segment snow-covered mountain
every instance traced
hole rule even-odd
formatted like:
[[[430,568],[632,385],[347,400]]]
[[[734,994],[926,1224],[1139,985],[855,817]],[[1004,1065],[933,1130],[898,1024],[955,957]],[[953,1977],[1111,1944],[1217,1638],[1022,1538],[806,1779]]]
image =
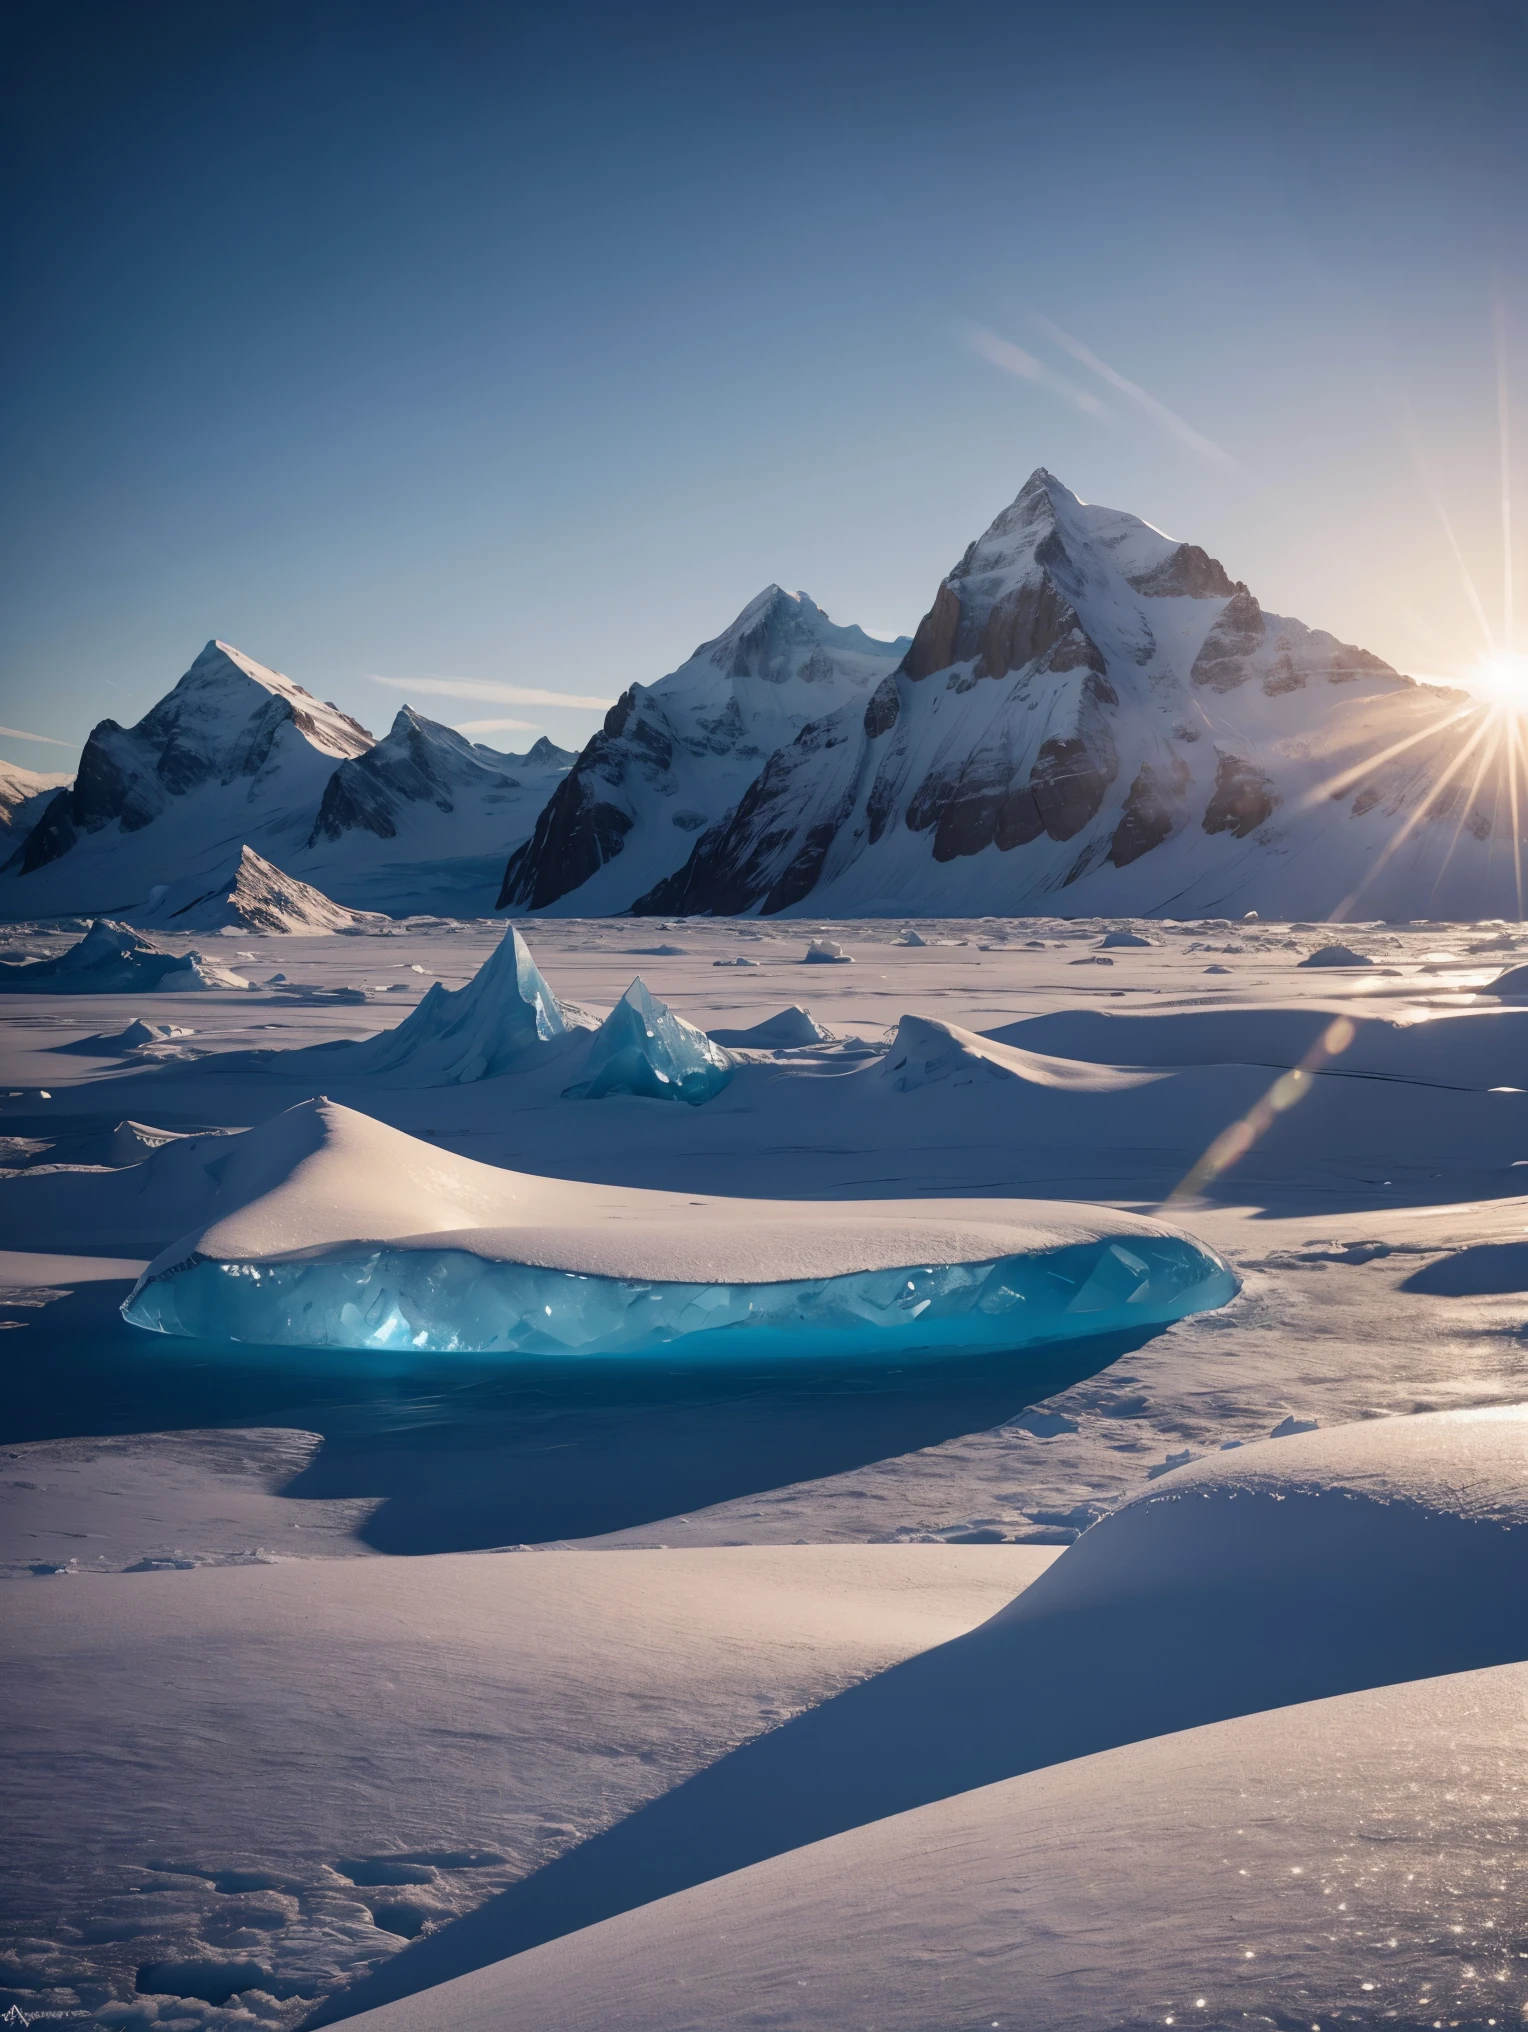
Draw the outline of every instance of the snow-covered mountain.
[[[0,760],[0,849],[8,839],[13,842],[20,841],[36,822],[54,795],[73,780],[67,773],[46,773],[34,771]]]
[[[338,764],[371,748],[374,738],[356,721],[225,643],[211,641],[172,690],[130,729],[106,719],[91,731],[72,787],[58,793],[7,864],[0,909],[9,916],[130,910],[154,889],[199,874],[215,875],[247,843],[283,864],[310,829],[326,784]]]
[[[908,649],[908,638],[881,642],[854,626],[837,626],[805,593],[790,594],[773,584],[751,602],[721,636],[700,646],[685,664],[649,687],[634,683],[619,699],[536,820],[533,836],[509,859],[498,907],[585,915],[621,912],[686,860],[690,845],[735,805],[768,759],[809,725],[848,706],[856,711]]]
[[[1022,913],[1195,915],[1257,909],[1268,915],[1519,916],[1518,845],[1504,725],[1466,695],[1403,678],[1377,657],[1262,607],[1215,559],[1127,514],[1086,504],[1042,468],[943,581],[906,654],[868,698],[814,718],[771,756],[727,815],[697,838],[685,864],[631,901],[638,914],[773,912],[804,907],[821,916]]]
[[[344,906],[485,914],[492,906],[505,855],[523,838],[573,757],[543,739],[524,757],[501,755],[404,708],[381,742],[349,716],[224,642],[212,641],[172,690],[131,729],[105,720],[89,735],[76,777],[42,803],[17,806],[35,822],[9,829],[15,844],[0,874],[0,918],[109,913],[160,923],[166,894],[178,907],[227,894],[246,852],[279,879],[331,893]],[[305,905],[277,912],[296,919],[310,913]]]
[[[204,877],[187,879],[151,896],[148,908],[133,913],[137,924],[176,931],[213,931],[318,934],[366,930],[383,926],[387,920],[375,913],[357,912],[338,904],[314,887],[283,872],[246,845],[232,866],[208,887]]]
[[[377,909],[485,912],[492,906],[505,855],[529,834],[538,814],[576,758],[543,737],[523,755],[508,755],[476,743],[404,706],[386,736],[361,755],[341,763],[329,779],[309,835],[294,860],[305,876],[355,904],[364,900]]]

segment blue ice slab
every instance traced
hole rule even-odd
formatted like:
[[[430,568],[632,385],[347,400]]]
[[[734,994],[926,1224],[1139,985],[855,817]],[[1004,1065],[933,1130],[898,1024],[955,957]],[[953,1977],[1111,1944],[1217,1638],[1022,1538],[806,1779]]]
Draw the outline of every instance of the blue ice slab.
[[[1240,1287],[1217,1254],[1184,1235],[1142,1234],[984,1261],[875,1270],[822,1279],[754,1284],[651,1282],[540,1268],[482,1257],[460,1248],[356,1246],[300,1260],[224,1261],[192,1256],[139,1284],[121,1310],[130,1324],[164,1333],[275,1346],[543,1356],[631,1356],[657,1352],[711,1360],[796,1354],[883,1357],[914,1353],[1006,1350],[1161,1325],[1227,1303]]]
[[[653,997],[638,977],[592,1038],[582,1079],[565,1090],[565,1097],[592,1098],[620,1095],[679,1100],[697,1106],[709,1100],[730,1082],[734,1065],[724,1050]]]

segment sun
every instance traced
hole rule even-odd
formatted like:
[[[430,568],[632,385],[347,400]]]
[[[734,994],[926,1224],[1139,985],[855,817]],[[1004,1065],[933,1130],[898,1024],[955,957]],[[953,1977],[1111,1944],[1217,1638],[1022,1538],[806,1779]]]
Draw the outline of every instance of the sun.
[[[1514,707],[1528,713],[1528,656],[1519,652],[1489,655],[1473,668],[1466,680],[1469,690],[1485,702],[1501,707]]]

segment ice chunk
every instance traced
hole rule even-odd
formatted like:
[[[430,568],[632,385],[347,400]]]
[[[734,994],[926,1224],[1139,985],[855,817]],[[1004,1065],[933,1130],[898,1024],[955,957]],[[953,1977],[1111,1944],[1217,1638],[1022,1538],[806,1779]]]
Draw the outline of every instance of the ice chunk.
[[[792,1049],[833,1041],[833,1034],[817,1022],[808,1010],[798,1005],[792,1005],[748,1029],[713,1029],[708,1033],[714,1043],[724,1047],[766,1050]]]
[[[1230,1300],[1236,1281],[1220,1260],[1184,1236],[1148,1236],[1098,1241],[1030,1255],[946,1264],[914,1264],[826,1278],[737,1284],[621,1278],[490,1259],[459,1246],[361,1246],[313,1259],[279,1262],[191,1260],[141,1283],[123,1309],[130,1324],[163,1332],[271,1345],[526,1355],[642,1355],[662,1349],[710,1359],[798,1353],[881,1356],[917,1351],[1013,1349],[1165,1323]]]
[[[472,979],[457,991],[433,982],[415,1009],[392,1031],[334,1052],[332,1063],[348,1072],[382,1073],[403,1072],[411,1083],[437,1085],[472,1082],[518,1069],[550,1047],[563,1045],[574,1028],[593,1027],[564,1008],[540,973],[519,932],[512,926]]]
[[[713,1098],[731,1079],[733,1067],[726,1051],[651,995],[639,976],[603,1022],[590,1044],[582,1079],[565,1090],[566,1097],[593,1098],[621,1095],[680,1100],[697,1106]]]
[[[1025,1201],[790,1202],[712,1199],[531,1177],[455,1156],[346,1109],[315,1100],[235,1137],[200,1178],[204,1225],[177,1239],[153,1260],[123,1309],[131,1323],[154,1331],[274,1345],[511,1354],[639,1355],[665,1348],[708,1358],[780,1353],[894,1355],[908,1350],[1000,1349],[1150,1327],[1229,1301],[1238,1285],[1222,1259],[1177,1228],[1108,1209]]]
[[[914,928],[906,927],[891,942],[897,946],[910,948],[926,946],[927,941],[918,934]]]
[[[852,963],[852,956],[845,952],[839,944],[829,939],[814,939],[810,943],[803,957],[803,963]]]
[[[219,986],[248,987],[247,980],[206,963],[200,954],[178,955],[167,951],[125,925],[104,918],[93,921],[84,937],[57,957],[21,964],[0,964],[0,992],[105,993]]]

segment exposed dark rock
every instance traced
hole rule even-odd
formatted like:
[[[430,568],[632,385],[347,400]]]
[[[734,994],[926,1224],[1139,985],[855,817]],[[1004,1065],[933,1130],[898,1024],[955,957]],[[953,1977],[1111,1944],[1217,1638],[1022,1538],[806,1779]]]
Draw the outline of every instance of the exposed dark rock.
[[[1219,755],[1215,785],[1203,819],[1205,833],[1231,832],[1235,838],[1245,838],[1268,820],[1280,800],[1269,776],[1257,765],[1243,756],[1221,751]]]
[[[1029,782],[1045,831],[1058,842],[1072,838],[1095,817],[1119,766],[1111,744],[1106,748],[1092,746],[1085,737],[1050,738],[1042,745]]]
[[[1111,841],[1108,857],[1114,866],[1123,868],[1167,839],[1182,811],[1184,797],[1191,779],[1187,763],[1179,756],[1162,765],[1143,764],[1127,793],[1124,809]]]
[[[863,723],[866,736],[873,740],[890,731],[897,721],[900,709],[900,696],[895,675],[888,675],[875,690],[866,706]]]
[[[975,676],[999,678],[1042,656],[1075,635],[1091,654],[1052,664],[1057,669],[1073,668],[1084,659],[1100,670],[1103,660],[1084,635],[1074,608],[1059,592],[1049,576],[1026,580],[992,607],[978,642]]]
[[[1264,640],[1264,621],[1259,604],[1251,594],[1241,588],[1231,597],[1209,631],[1190,672],[1192,683],[1223,693],[1239,687],[1251,675],[1250,660]]]
[[[629,815],[600,795],[599,780],[587,762],[599,738],[595,739],[555,790],[538,818],[533,835],[509,858],[496,908],[519,906],[538,910],[566,895],[620,853],[633,821]]]
[[[1128,581],[1135,591],[1144,595],[1163,597],[1177,596],[1230,598],[1236,590],[1220,562],[1196,545],[1184,543],[1166,561],[1147,572],[1133,577]]]
[[[932,607],[920,622],[912,643],[900,666],[902,672],[915,682],[955,662],[954,648],[961,617],[961,602],[947,581],[941,584]]]

